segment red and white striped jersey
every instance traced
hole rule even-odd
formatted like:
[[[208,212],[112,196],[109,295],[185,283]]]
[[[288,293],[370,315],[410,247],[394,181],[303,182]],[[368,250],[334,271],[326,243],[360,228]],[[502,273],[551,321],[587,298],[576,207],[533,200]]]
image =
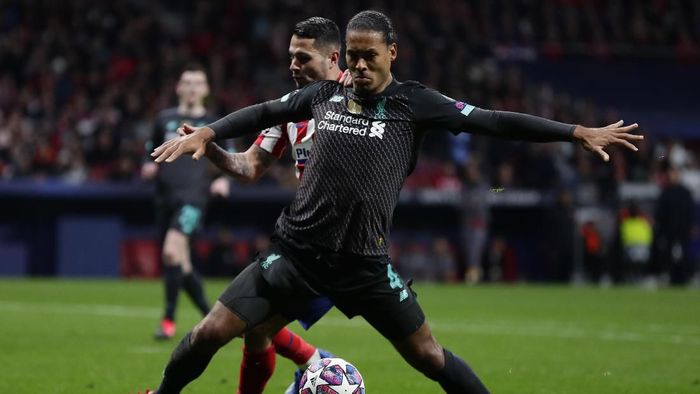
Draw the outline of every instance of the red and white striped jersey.
[[[316,128],[314,119],[295,123],[291,121],[285,125],[276,126],[263,131],[256,140],[255,144],[278,159],[282,157],[288,142],[290,143],[292,149],[291,153],[295,163],[295,170],[296,176],[299,180],[304,171],[305,164],[310,153]],[[343,76],[342,71],[338,76],[337,81]]]
[[[315,121],[312,119],[307,121],[303,121],[295,123],[291,122],[284,125],[273,127],[263,131],[258,137],[255,143],[259,147],[277,158],[281,158],[289,141],[291,148],[291,153],[295,163],[295,171],[297,178],[301,177],[312,146],[315,129]]]

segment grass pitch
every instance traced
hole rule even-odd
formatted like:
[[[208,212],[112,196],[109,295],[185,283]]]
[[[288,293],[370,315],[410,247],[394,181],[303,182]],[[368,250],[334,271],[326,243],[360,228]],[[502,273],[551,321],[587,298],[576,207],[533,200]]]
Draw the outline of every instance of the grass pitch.
[[[670,289],[653,292],[632,288],[607,289],[530,286],[489,286],[477,287],[421,285],[415,287],[438,341],[468,361],[494,393],[700,393],[700,290]],[[157,343],[151,338],[161,312],[162,289],[159,281],[122,281],[12,280],[0,280],[0,393],[134,393],[155,387],[175,342]],[[364,376],[369,394],[441,393],[440,387],[409,368],[392,348],[360,318],[349,320],[334,310],[306,334],[295,322],[290,327],[309,341],[327,349],[355,364]],[[221,350],[201,377],[186,388],[185,393],[235,393],[242,343],[239,339]],[[276,371],[265,392],[281,394],[290,382],[294,366],[278,356]],[[183,293],[178,316],[178,336],[182,335],[200,319]],[[207,292],[212,300],[224,289],[226,281],[207,281]]]

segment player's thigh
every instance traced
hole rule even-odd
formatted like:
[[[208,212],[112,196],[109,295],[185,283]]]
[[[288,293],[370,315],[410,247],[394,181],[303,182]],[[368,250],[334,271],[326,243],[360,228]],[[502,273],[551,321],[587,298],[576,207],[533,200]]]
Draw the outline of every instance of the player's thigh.
[[[165,265],[182,265],[184,271],[186,267],[191,267],[190,256],[189,236],[186,235],[177,229],[171,228],[166,233],[163,245],[163,260]]]
[[[219,301],[247,322],[249,329],[253,329],[264,323],[276,315],[284,316],[288,321],[297,318],[292,314],[288,313],[296,304],[308,302],[306,301],[314,296],[307,288],[302,286],[301,277],[291,264],[280,252],[273,249],[270,253],[260,255],[234,279],[220,297]]]
[[[404,280],[396,273],[391,264],[388,262],[367,265],[359,270],[359,274],[352,288],[332,293],[332,298],[338,308],[348,317],[360,315],[371,325],[385,337],[390,340],[405,338],[417,331],[423,324],[425,320],[424,314],[417,300],[416,294]]]

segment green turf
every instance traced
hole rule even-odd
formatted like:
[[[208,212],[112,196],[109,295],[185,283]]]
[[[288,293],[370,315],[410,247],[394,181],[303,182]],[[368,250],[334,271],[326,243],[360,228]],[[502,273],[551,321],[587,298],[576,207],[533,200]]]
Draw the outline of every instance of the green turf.
[[[418,285],[419,298],[440,342],[470,362],[494,393],[700,393],[700,290],[672,289],[653,292],[630,288],[601,290],[589,288],[526,286],[507,287],[499,286],[470,287]],[[150,337],[160,314],[162,296],[159,282],[120,281],[0,280],[0,393],[133,393],[156,385],[174,343],[157,343]],[[364,375],[369,393],[440,393],[440,388],[406,366],[388,344],[359,319],[348,320],[334,310],[316,327],[303,335],[307,340],[331,350],[355,364]],[[241,342],[235,341],[220,351],[203,375],[186,389],[185,393],[235,393],[239,365]],[[276,372],[268,387],[268,393],[282,393],[291,379],[293,368],[288,360],[278,358]],[[179,335],[196,323],[198,317],[188,300],[182,297],[178,323]],[[206,290],[212,299],[222,290],[226,283],[210,281]],[[295,323],[291,329],[302,332]]]

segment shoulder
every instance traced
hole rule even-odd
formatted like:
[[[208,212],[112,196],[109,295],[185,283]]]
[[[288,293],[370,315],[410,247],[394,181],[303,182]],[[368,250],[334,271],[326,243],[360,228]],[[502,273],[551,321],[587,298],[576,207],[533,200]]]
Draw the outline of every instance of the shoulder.
[[[398,82],[392,86],[391,91],[387,94],[398,96],[404,96],[411,105],[438,104],[443,104],[448,103],[452,104],[457,101],[445,95],[434,89],[430,88],[419,82],[415,81],[406,81],[404,82]]]
[[[445,97],[435,90],[428,87],[419,82],[410,80],[402,82],[397,81],[394,83],[385,91],[384,95],[391,96],[405,97],[410,102],[417,102],[432,101],[439,97]]]
[[[404,89],[412,94],[417,94],[423,96],[433,96],[445,98],[454,101],[456,101],[442,94],[436,90],[425,85],[417,81],[407,81],[403,83]]]
[[[427,90],[428,88],[420,82],[411,80],[407,81],[400,82],[398,81],[390,87],[391,93],[395,94],[408,93],[412,93],[418,90]]]
[[[317,81],[307,85],[304,89],[310,88],[313,92],[314,101],[317,102],[326,100],[333,96],[333,95],[342,94],[343,86],[336,81],[324,80],[322,81]]]

